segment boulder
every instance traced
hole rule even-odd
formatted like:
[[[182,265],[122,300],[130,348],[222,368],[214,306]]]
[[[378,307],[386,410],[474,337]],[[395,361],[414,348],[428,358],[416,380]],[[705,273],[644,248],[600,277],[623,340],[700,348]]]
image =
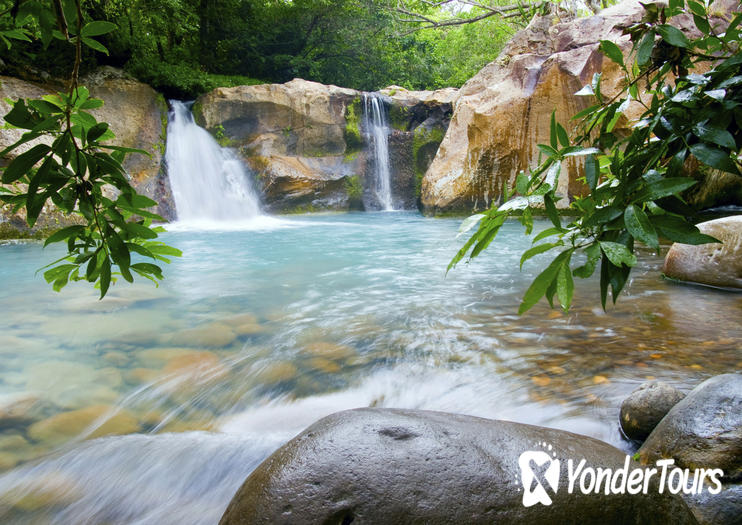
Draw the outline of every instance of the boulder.
[[[421,202],[426,213],[461,212],[483,209],[500,201],[504,183],[511,185],[519,172],[537,166],[540,153],[536,144],[548,143],[551,114],[571,132],[572,116],[594,103],[594,98],[574,95],[598,72],[602,73],[602,92],[609,97],[618,92],[622,71],[599,51],[599,40],[610,40],[619,46],[627,57],[631,48],[630,38],[622,33],[623,28],[640,21],[644,12],[639,2],[620,2],[594,16],[563,21],[553,14],[535,17],[528,27],[516,34],[496,60],[486,66],[460,89],[451,123],[435,159],[423,177]],[[564,162],[557,192],[564,197],[557,205],[566,206],[571,198],[584,193],[586,189],[579,179],[582,175],[582,161],[572,159]],[[616,128],[618,133],[627,132],[631,119],[641,114],[640,105],[632,104]],[[695,30],[691,18],[679,17],[671,21],[690,36]],[[721,2],[717,9],[737,11],[731,2]]]
[[[621,405],[620,412],[620,426],[625,436],[632,440],[641,441],[645,440],[660,421],[669,411],[673,406],[683,399],[684,394],[675,388],[663,382],[655,381],[649,381],[641,385],[626,398]]]
[[[690,245],[674,243],[668,252],[664,262],[663,273],[669,278],[711,286],[738,289],[742,288],[742,214],[708,221],[697,225],[700,231],[705,234],[711,235],[722,242],[699,245]]]
[[[567,458],[585,458],[588,466],[621,468],[627,455],[609,445],[594,439],[562,431],[515,423],[427,411],[365,408],[335,413],[315,423],[268,458],[248,477],[231,502],[221,520],[222,525],[262,523],[325,523],[329,524],[366,523],[573,523],[696,523],[684,503],[677,497],[650,490],[648,495],[616,495],[569,493],[567,489]],[[523,481],[532,489],[531,463],[521,474],[518,456],[532,449],[544,451],[545,484],[557,486],[555,493],[536,482],[534,493],[541,487],[550,498],[551,505],[524,505]],[[553,473],[560,474],[558,481],[553,480]]]
[[[236,148],[254,174],[266,209],[276,212],[355,209],[374,205],[366,194],[372,179],[373,161],[366,153],[367,141],[363,127],[362,92],[298,79],[283,84],[269,84],[216,89],[198,98],[193,109],[196,121],[212,133],[222,145]],[[411,208],[416,206],[416,189],[425,170],[430,163],[448,125],[455,89],[417,92],[388,88],[382,91],[393,130],[389,139],[392,186],[395,207]]]
[[[724,470],[725,479],[740,479],[742,475],[742,374],[724,374],[710,378],[699,385],[669,411],[652,432],[639,450],[641,463],[649,464],[663,458],[673,458],[678,466],[691,469],[702,468],[710,469],[717,468]]]
[[[104,106],[92,112],[98,120],[108,122],[116,136],[114,144],[146,150],[151,156],[132,154],[128,155],[124,165],[131,176],[132,185],[141,193],[157,201],[159,205],[155,211],[167,219],[174,218],[174,207],[167,178],[161,168],[164,151],[167,116],[167,109],[164,99],[150,87],[127,77],[122,71],[111,68],[104,68],[81,80],[80,84],[89,88],[91,95],[105,100]],[[76,216],[65,216],[52,205],[47,205],[32,230],[27,227],[23,210],[14,214],[8,207],[0,208],[0,233],[9,236],[28,236],[37,232],[43,234],[81,220]],[[55,81],[39,84],[0,75],[0,128],[4,123],[2,117],[11,107],[4,99],[39,98],[47,94],[67,89],[62,81]],[[12,129],[0,129],[0,148],[3,149],[18,140],[22,134],[22,130]],[[39,142],[51,143],[48,137],[42,137],[15,150],[7,157],[0,159],[2,165],[9,163],[15,155],[22,153]]]

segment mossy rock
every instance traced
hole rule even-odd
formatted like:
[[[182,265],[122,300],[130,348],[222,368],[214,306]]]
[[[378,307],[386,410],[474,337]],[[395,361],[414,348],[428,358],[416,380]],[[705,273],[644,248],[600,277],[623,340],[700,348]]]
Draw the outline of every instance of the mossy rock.
[[[361,150],[363,146],[363,141],[361,133],[361,126],[362,110],[360,97],[355,97],[351,103],[346,107],[345,116],[346,125],[345,126],[344,136],[346,144],[346,152],[356,152]]]
[[[393,128],[400,131],[408,131],[411,118],[411,112],[410,107],[392,104],[389,109],[388,116],[389,114],[389,122],[392,127]]]

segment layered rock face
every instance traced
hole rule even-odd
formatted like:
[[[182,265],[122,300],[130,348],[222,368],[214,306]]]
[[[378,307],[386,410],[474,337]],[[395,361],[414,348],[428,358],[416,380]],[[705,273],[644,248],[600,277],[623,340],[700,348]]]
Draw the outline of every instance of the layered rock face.
[[[467,212],[488,207],[501,199],[503,184],[511,185],[518,172],[538,165],[539,156],[538,143],[549,143],[549,123],[552,112],[556,110],[556,119],[570,131],[572,116],[594,102],[594,98],[575,96],[576,92],[589,83],[595,73],[602,72],[602,92],[610,96],[617,91],[617,83],[622,77],[620,69],[599,51],[599,40],[607,39],[617,44],[627,56],[631,46],[630,37],[622,35],[622,28],[640,20],[644,11],[638,2],[624,2],[605,10],[595,16],[559,23],[551,16],[538,17],[524,30],[515,35],[496,61],[488,65],[462,87],[451,122],[438,154],[424,177],[422,189],[422,205],[428,213],[453,212]],[[572,159],[564,163],[559,186],[559,194],[569,198],[581,194],[585,188],[577,179],[583,174],[580,161]],[[693,31],[692,21],[681,18],[672,21],[685,32]],[[629,110],[629,118],[638,110],[638,106]]]
[[[347,189],[363,170],[363,160],[360,151],[361,138],[357,122],[361,115],[350,115],[346,126],[346,116],[358,95],[357,91],[296,79],[285,84],[269,84],[217,89],[199,98],[193,109],[197,123],[210,131],[223,145],[237,148],[252,170],[256,173],[258,185],[268,210],[281,212],[309,210],[317,208],[348,208],[352,197]]]
[[[155,200],[160,204],[155,211],[167,219],[174,218],[174,207],[167,178],[162,168],[167,120],[167,109],[164,99],[150,87],[127,77],[121,71],[110,68],[103,68],[80,82],[89,88],[92,96],[103,99],[104,106],[92,112],[98,120],[108,122],[116,137],[114,144],[149,151],[150,156],[134,154],[128,155],[124,165],[131,177],[131,182],[138,192]],[[65,89],[64,85],[56,84],[41,85],[10,77],[0,77],[0,127],[5,123],[2,117],[11,107],[2,99],[34,98]],[[46,206],[32,231],[26,225],[23,210],[13,214],[7,208],[0,211],[0,222],[21,233],[52,230],[75,221],[76,217],[63,215],[52,206]],[[0,131],[0,150],[21,138],[22,130],[8,129]],[[7,164],[14,156],[23,152],[42,140],[50,142],[49,137],[43,137],[12,152],[11,156],[0,159],[0,163]]]
[[[363,207],[365,191],[374,166],[366,154],[366,132],[363,128],[362,92],[296,79],[284,84],[270,84],[217,89],[199,98],[193,108],[196,121],[211,132],[223,145],[236,148],[256,175],[257,183],[267,210],[277,212],[309,211],[326,209],[341,210]],[[389,138],[392,187],[396,202],[406,208],[415,206],[415,174],[422,175],[437,149],[451,113],[452,89],[441,92],[411,92],[398,88],[389,88],[385,101],[394,129]],[[418,132],[425,147],[416,149],[415,132],[418,128],[434,130],[429,133]],[[416,169],[417,157],[420,151],[420,158],[427,161],[422,170]],[[434,147],[429,143],[438,137]]]

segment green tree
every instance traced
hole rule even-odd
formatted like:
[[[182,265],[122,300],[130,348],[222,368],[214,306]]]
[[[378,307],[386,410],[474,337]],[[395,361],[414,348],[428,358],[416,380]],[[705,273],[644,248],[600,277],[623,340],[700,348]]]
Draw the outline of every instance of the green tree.
[[[16,149],[19,153],[1,170],[1,200],[17,209],[25,208],[28,226],[34,225],[45,204],[51,202],[64,212],[77,214],[82,223],[64,228],[51,235],[44,243],[66,242],[68,252],[66,256],[48,265],[43,277],[58,291],[71,280],[86,280],[99,286],[102,299],[117,275],[131,282],[134,273],[156,282],[163,277],[161,267],[150,262],[138,262],[132,255],[151,260],[169,262],[168,257],[179,256],[179,251],[156,240],[161,228],[152,227],[152,220],[163,220],[146,209],[156,205],[154,201],[135,192],[122,165],[126,154],[146,152],[109,144],[114,137],[106,122],[99,122],[87,111],[102,106],[104,101],[91,98],[87,89],[77,83],[84,48],[104,53],[108,52],[98,38],[115,30],[115,25],[106,21],[86,21],[79,0],[64,2],[56,0],[51,4],[33,1],[17,2],[3,15],[0,37],[10,49],[10,39],[25,40],[37,37],[48,45],[53,38],[68,43],[74,58],[68,91],[37,99],[18,99],[5,117],[6,126],[24,130],[20,139],[0,153],[3,158]]]
[[[547,159],[528,174],[522,173],[517,177],[511,200],[464,221],[463,230],[477,229],[452,260],[449,269],[466,257],[474,258],[491,244],[506,218],[517,212],[530,235],[534,208],[544,209],[554,226],[534,236],[533,246],[523,254],[521,265],[535,255],[557,249],[559,253],[526,291],[519,312],[526,312],[544,296],[553,308],[555,296],[565,310],[570,306],[574,290],[573,277],[588,278],[600,266],[600,292],[604,309],[610,289],[614,303],[626,283],[632,268],[637,262],[634,245],[638,242],[659,252],[661,238],[688,244],[700,244],[719,241],[699,232],[692,222],[695,212],[685,203],[680,194],[697,182],[687,175],[690,161],[740,176],[742,136],[742,52],[739,45],[742,14],[712,16],[714,7],[692,0],[671,0],[667,8],[657,4],[646,4],[644,20],[626,29],[633,43],[630,63],[626,63],[619,47],[611,41],[601,41],[601,51],[624,71],[623,90],[610,99],[601,92],[601,74],[596,74],[591,83],[576,94],[595,98],[595,104],[574,116],[580,132],[572,139],[552,115],[550,143],[538,145]],[[569,208],[577,217],[564,225],[556,209],[556,190],[562,160],[573,155],[584,157],[585,180],[590,193],[574,201]],[[632,101],[645,110],[630,134],[623,138],[614,128]],[[668,23],[670,18],[683,14],[693,19],[698,35],[693,38]],[[577,253],[585,255],[581,265],[572,269]],[[705,73],[696,72],[702,63],[707,69]]]

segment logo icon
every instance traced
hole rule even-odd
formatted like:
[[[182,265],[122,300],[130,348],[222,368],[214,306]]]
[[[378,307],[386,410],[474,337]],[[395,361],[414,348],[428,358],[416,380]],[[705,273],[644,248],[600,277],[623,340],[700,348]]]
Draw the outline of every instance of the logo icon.
[[[547,490],[547,486],[555,494],[558,488],[560,473],[560,463],[558,459],[550,457],[548,453],[543,451],[525,451],[519,457],[518,463],[521,473],[521,479],[523,490],[523,504],[526,508],[539,503],[546,506],[552,505],[552,500]]]

